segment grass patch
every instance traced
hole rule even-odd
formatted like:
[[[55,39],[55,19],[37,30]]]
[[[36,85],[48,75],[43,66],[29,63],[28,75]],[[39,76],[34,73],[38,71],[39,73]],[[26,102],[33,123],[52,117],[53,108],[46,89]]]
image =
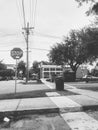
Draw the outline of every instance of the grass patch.
[[[36,98],[43,97],[47,97],[46,92],[56,92],[60,94],[62,96],[75,95],[77,95],[77,93],[74,93],[66,90],[62,91],[57,91],[54,89],[46,89],[44,90],[40,90],[25,92],[21,92],[14,94],[16,93],[4,94],[0,94],[0,100],[12,99],[16,99],[29,98]]]
[[[78,89],[82,89],[94,91],[98,91],[98,87],[93,87],[95,86],[91,87],[82,87]]]
[[[74,95],[79,95],[79,94],[66,90],[62,91],[57,91],[61,96],[65,96]]]
[[[53,91],[49,89],[49,91],[47,88],[46,90],[42,90],[32,91],[25,92],[21,92],[14,94],[16,93],[4,94],[0,94],[0,100],[5,99],[15,99],[28,98],[33,98],[42,97],[46,97],[46,96],[45,92],[49,92]]]

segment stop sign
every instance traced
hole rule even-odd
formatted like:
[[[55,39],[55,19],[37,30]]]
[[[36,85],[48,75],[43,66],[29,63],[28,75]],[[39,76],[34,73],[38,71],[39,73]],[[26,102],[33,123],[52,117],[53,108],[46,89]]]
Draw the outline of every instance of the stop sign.
[[[23,51],[19,48],[15,48],[11,50],[11,54],[12,58],[16,59],[20,59],[23,55]]]

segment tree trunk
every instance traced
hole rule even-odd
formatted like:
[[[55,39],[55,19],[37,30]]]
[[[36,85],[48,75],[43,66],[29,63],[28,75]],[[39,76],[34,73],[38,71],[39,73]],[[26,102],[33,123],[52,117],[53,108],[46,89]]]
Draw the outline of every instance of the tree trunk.
[[[76,81],[76,77],[77,67],[75,66],[73,66],[71,67],[73,72],[74,72],[73,77],[74,75],[74,81]]]

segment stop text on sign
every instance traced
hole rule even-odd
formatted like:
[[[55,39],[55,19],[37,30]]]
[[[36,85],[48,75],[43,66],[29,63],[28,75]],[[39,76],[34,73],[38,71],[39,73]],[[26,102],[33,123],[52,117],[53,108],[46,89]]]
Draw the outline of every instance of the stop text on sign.
[[[23,51],[19,48],[13,48],[15,49],[11,50],[11,54],[12,58],[16,59],[20,59],[23,55]]]

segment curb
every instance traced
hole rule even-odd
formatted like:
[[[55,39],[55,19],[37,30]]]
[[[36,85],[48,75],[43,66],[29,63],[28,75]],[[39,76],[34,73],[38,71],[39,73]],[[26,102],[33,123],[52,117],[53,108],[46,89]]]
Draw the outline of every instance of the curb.
[[[59,113],[59,108],[49,108],[47,109],[37,109],[29,110],[25,110],[11,111],[6,111],[0,112],[0,119],[7,116],[7,117],[11,117],[9,116],[13,117],[20,116],[28,114],[42,114],[55,113]]]
[[[50,108],[38,109],[28,110],[24,110],[10,111],[4,111],[0,112],[0,119],[5,118],[3,117],[7,117],[16,118],[18,116],[20,116],[30,114],[42,114],[57,113],[62,113],[75,112],[86,111],[90,110],[90,111],[94,110],[98,110],[98,105],[92,105],[94,106],[89,105],[91,106],[86,106],[76,107],[68,108],[70,107],[66,108]]]

